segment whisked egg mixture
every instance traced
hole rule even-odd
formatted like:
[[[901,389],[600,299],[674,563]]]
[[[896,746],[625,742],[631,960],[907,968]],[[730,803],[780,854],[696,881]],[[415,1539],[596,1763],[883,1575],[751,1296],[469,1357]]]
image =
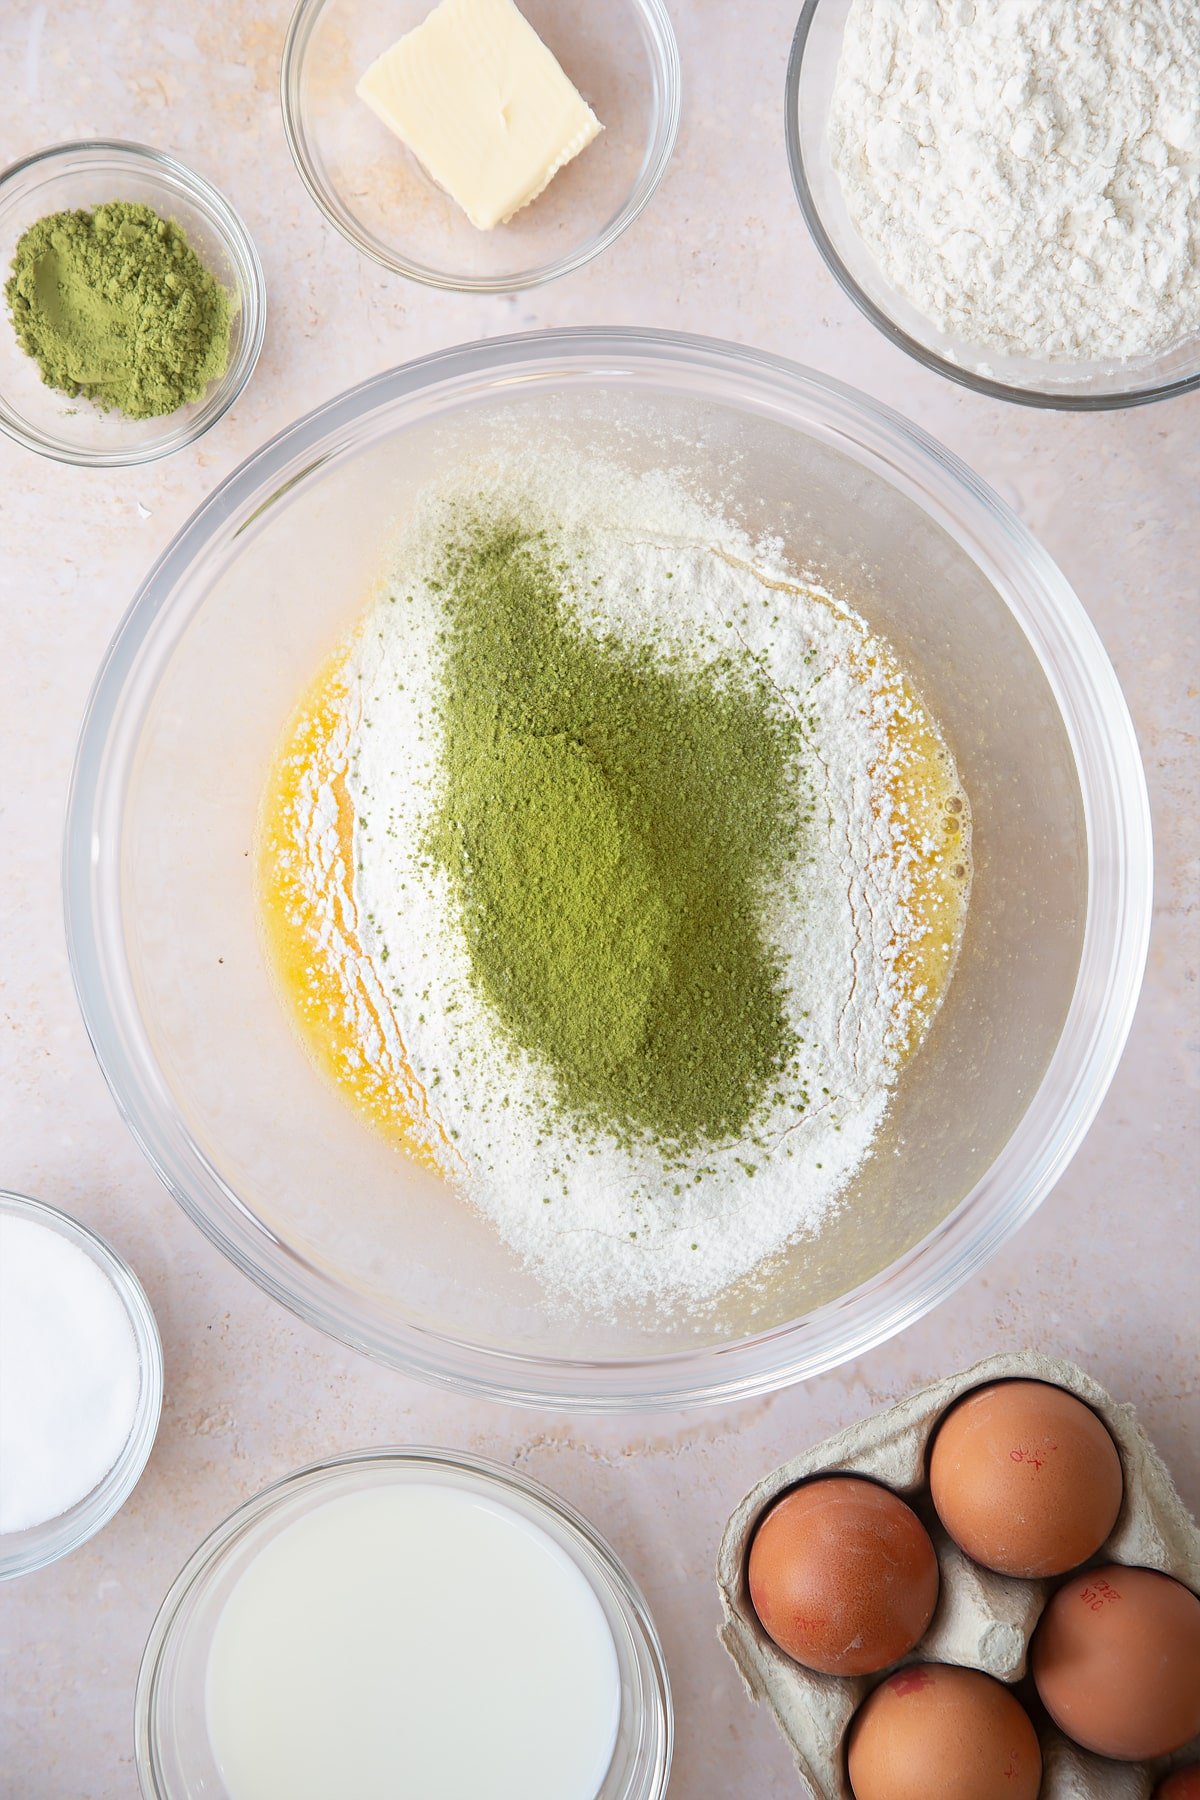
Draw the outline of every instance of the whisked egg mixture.
[[[318,672],[287,723],[265,787],[257,862],[261,924],[282,997],[312,1058],[373,1128],[446,1181],[487,1218],[555,1300],[604,1315],[630,1305],[699,1308],[825,1222],[871,1147],[900,1067],[919,1049],[951,980],[971,892],[970,811],[949,747],[891,650],[854,610],[662,472],[644,475],[562,457],[507,464],[427,495],[400,532],[387,575],[355,633]]]

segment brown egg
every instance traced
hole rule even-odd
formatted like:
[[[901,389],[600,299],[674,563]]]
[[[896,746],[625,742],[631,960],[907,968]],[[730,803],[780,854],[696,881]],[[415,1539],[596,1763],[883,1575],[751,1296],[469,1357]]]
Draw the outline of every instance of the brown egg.
[[[1121,1503],[1124,1483],[1117,1449],[1101,1419],[1073,1395],[1052,1385],[1034,1381],[1010,1381],[977,1389],[958,1402],[943,1419],[934,1439],[929,1468],[932,1499],[944,1527],[966,1553],[985,1567],[1013,1576],[1033,1578],[1065,1573],[1096,1553],[1113,1528]]]
[[[1200,1800],[1200,1764],[1192,1764],[1174,1771],[1156,1786],[1152,1800]]]
[[[750,1547],[748,1575],[752,1603],[765,1631],[783,1651],[813,1670],[843,1676],[876,1672],[908,1653],[924,1634],[936,1604],[940,1578],[930,1536],[909,1506],[890,1490],[862,1478],[834,1476],[811,1481],[786,1494],[763,1515]]]
[[[1083,1747],[1118,1760],[1136,1760],[1170,1753],[1200,1731],[1200,1599],[1172,1578],[1155,1571],[1110,1564],[1075,1577],[1054,1594],[1042,1617],[1033,1640],[1032,1667],[1036,1688],[1048,1712],[1064,1732]]]
[[[1020,1703],[1003,1684],[977,1670],[920,1663],[899,1670],[870,1694],[852,1722],[848,1743],[848,1773],[855,1800],[1035,1800],[1041,1783],[1041,1755],[1034,1728]]]

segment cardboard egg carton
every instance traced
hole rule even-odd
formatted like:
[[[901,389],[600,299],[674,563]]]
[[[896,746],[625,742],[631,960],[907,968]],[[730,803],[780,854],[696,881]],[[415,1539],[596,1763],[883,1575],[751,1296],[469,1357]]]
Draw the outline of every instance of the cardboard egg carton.
[[[1081,1370],[1033,1352],[1000,1354],[944,1379],[802,1453],[764,1477],[736,1508],[726,1527],[716,1568],[724,1616],[721,1637],[753,1700],[769,1704],[810,1792],[821,1800],[853,1800],[844,1765],[848,1726],[867,1693],[890,1671],[862,1678],[842,1678],[810,1672],[780,1651],[762,1630],[751,1604],[747,1581],[748,1547],[759,1518],[777,1497],[816,1474],[855,1474],[873,1478],[909,1500],[931,1532],[942,1579],[937,1607],[924,1639],[905,1661],[934,1661],[980,1668],[1010,1685],[1024,1680],[1031,1637],[1056,1581],[1022,1581],[992,1573],[969,1560],[948,1537],[932,1510],[926,1477],[927,1451],[936,1426],[955,1401],[973,1389],[997,1380],[1023,1378],[1052,1383],[1077,1395],[1103,1419],[1120,1450],[1125,1494],[1116,1525],[1095,1559],[1156,1568],[1200,1591],[1200,1531],[1187,1512],[1162,1461],[1139,1428],[1132,1406],[1117,1403]],[[1155,1763],[1120,1764],[1085,1753],[1040,1718],[1034,1706],[1045,1766],[1039,1800],[1147,1800],[1155,1783],[1168,1768],[1200,1757],[1200,1738],[1174,1756]]]

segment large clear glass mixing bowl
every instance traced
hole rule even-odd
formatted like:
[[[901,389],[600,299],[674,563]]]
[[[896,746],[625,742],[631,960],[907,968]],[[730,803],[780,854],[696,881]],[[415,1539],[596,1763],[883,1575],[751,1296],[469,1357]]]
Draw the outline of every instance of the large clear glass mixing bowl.
[[[114,1094],[143,1148],[182,1207],[238,1266],[307,1320],[384,1361],[436,1381],[542,1405],[607,1408],[715,1401],[764,1391],[855,1357],[920,1316],[962,1282],[1041,1202],[1078,1146],[1109,1084],[1135,1007],[1149,927],[1152,852],[1143,774],[1124,699],[1094,630],[1062,575],[1008,509],[956,459],[902,419],[838,384],[765,354],[660,332],[565,331],[489,342],[446,352],[378,377],[308,416],[262,449],[203,504],[146,580],[105,659],[84,721],[68,814],[65,873],[69,950],[86,1022]],[[760,1284],[743,1283],[706,1315],[608,1321],[557,1314],[483,1219],[370,1131],[309,1061],[279,1003],[259,940],[252,879],[256,811],[271,750],[299,693],[362,609],[395,524],[417,487],[511,433],[579,445],[638,466],[668,462],[699,489],[725,495],[751,531],[781,534],[798,563],[819,568],[891,641],[949,736],[974,808],[975,884],[960,965],[929,1039],[904,1072],[879,1141],[836,1219]]]

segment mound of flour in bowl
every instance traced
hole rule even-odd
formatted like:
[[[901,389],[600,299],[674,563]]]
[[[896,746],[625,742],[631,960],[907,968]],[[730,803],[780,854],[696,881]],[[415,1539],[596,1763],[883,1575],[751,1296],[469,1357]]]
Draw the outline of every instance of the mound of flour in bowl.
[[[1175,0],[1038,0],[852,0],[829,121],[831,155],[850,217],[888,280],[944,332],[1008,354],[1088,361],[1131,359],[1168,348],[1200,330],[1200,8]]]
[[[818,1232],[871,1148],[900,1063],[939,1000],[905,960],[934,923],[914,902],[930,833],[895,795],[916,741],[940,745],[942,784],[960,822],[956,857],[967,856],[965,806],[948,752],[888,649],[849,607],[787,566],[777,545],[756,543],[665,474],[641,475],[562,457],[527,459],[430,495],[401,533],[386,590],[367,617],[349,652],[331,782],[341,781],[354,817],[352,893],[333,894],[344,858],[315,857],[310,873],[322,919],[350,923],[324,934],[344,963],[347,1017],[369,988],[360,1055],[393,1079],[421,1148],[539,1278],[551,1300],[607,1316],[626,1306],[699,1307],[799,1238]],[[480,978],[459,883],[429,846],[443,828],[449,764],[445,696],[453,636],[445,551],[467,510],[472,519],[515,518],[559,570],[572,627],[602,644],[633,646],[652,668],[746,670],[796,722],[796,776],[807,794],[794,857],[762,893],[761,925],[786,1011],[788,1052],[736,1133],[671,1140],[566,1104],[553,1068],[501,1015]],[[336,811],[327,782],[310,790],[317,825]]]

